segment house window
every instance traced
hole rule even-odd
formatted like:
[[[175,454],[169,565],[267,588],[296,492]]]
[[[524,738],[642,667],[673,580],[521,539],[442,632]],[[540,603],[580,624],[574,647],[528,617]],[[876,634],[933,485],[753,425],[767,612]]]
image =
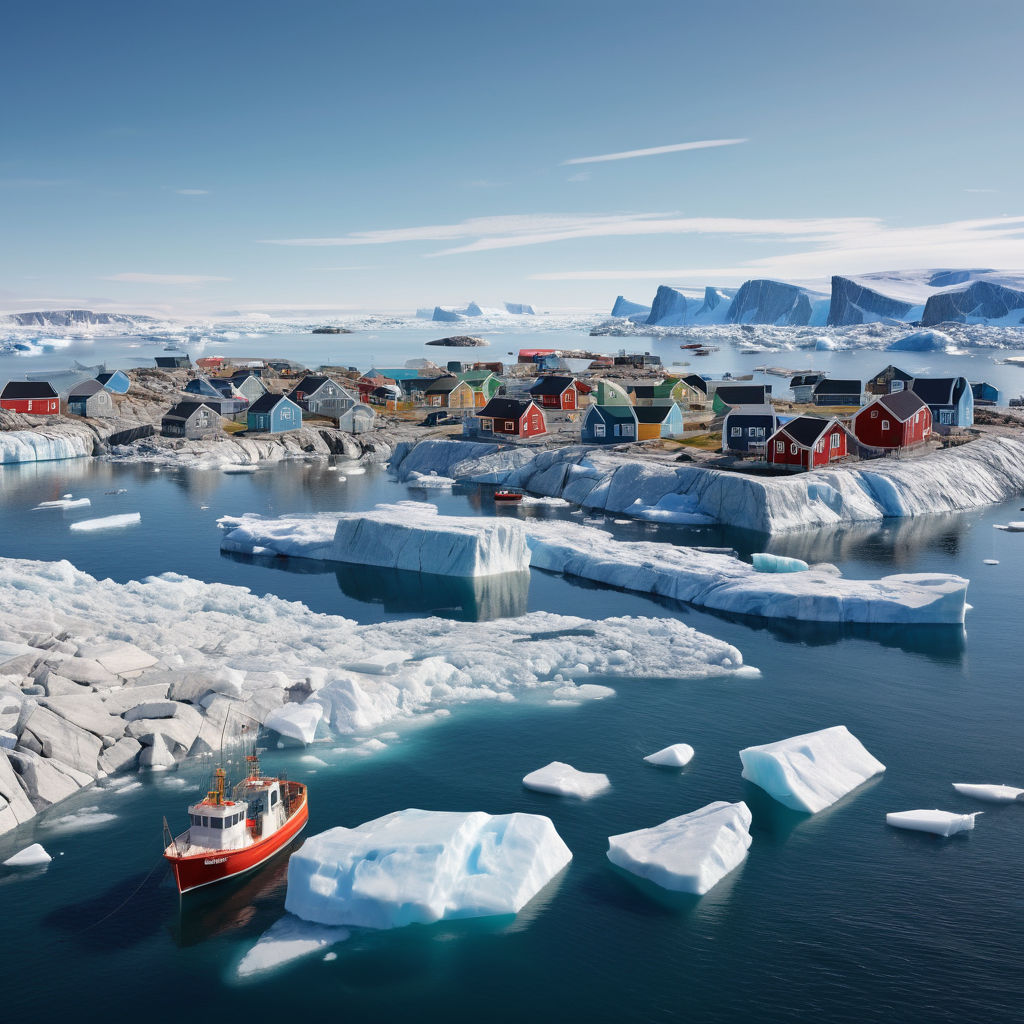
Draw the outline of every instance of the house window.
[[[599,437],[601,438],[605,437],[606,428],[604,423],[598,423],[594,425],[593,432],[595,437]]]
[[[904,390],[905,382],[901,380],[894,380],[891,382],[890,393],[896,393]]]
[[[841,435],[837,433],[832,433],[830,441],[830,448],[835,450],[840,449]]]
[[[737,427],[735,426],[730,428],[730,437],[743,437],[743,431],[742,427]]]
[[[940,411],[940,424],[947,425],[952,425],[953,421],[953,414],[951,410]]]
[[[888,431],[890,428],[890,421],[886,419],[887,420],[882,420],[881,427],[882,431]]]
[[[780,454],[784,453],[785,449],[785,443],[782,441],[776,441],[776,453]]]
[[[492,419],[487,419],[481,418],[481,429],[488,432],[492,432]]]
[[[505,421],[504,429],[509,432],[515,431],[515,421]]]
[[[292,413],[290,408],[286,407],[281,410],[281,415],[282,419],[290,420],[292,417]]]
[[[623,436],[633,436],[633,424],[625,424],[622,428],[622,432]]]
[[[792,443],[790,446],[790,454],[794,456],[798,454],[798,447],[796,443]]]
[[[32,404],[33,406],[32,400],[28,400],[28,410],[31,411],[32,409]]]
[[[820,439],[815,445],[816,452],[821,453],[824,451],[824,439]]]
[[[871,418],[874,419],[878,418],[879,413],[877,409],[872,409],[871,412]]]

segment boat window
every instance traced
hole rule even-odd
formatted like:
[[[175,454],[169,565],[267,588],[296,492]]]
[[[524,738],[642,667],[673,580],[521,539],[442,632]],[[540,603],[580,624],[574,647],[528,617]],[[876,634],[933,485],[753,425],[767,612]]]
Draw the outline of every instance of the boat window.
[[[209,827],[209,820],[208,816],[202,816],[202,819],[201,823],[203,827]]]
[[[271,793],[270,804],[272,806],[276,805],[278,801],[279,794],[276,790]]]
[[[222,829],[224,825],[223,819],[213,816],[215,817],[211,817],[211,827],[218,829]]]

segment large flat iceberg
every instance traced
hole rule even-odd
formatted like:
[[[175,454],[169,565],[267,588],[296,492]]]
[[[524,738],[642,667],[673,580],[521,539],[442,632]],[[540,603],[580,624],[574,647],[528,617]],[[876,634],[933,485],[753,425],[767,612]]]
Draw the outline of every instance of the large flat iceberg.
[[[992,784],[976,784],[954,783],[953,788],[962,795],[987,802],[1000,803],[1024,802],[1024,789],[1004,785]]]
[[[620,867],[669,890],[703,895],[745,859],[752,840],[749,832],[752,816],[746,804],[717,801],[697,810],[671,819],[657,826],[609,837],[608,859]]]
[[[306,920],[327,925],[352,925],[382,929],[454,919],[518,913],[573,857],[547,817],[521,813],[494,816],[481,812],[442,812],[411,809],[395,812],[351,829],[337,827],[309,838],[289,861],[286,910]]]
[[[867,780],[885,769],[844,726],[836,726],[815,732],[741,750],[739,755],[743,766],[742,777],[757,785],[782,804],[796,810],[817,813],[832,804]]]
[[[946,837],[964,831],[973,830],[975,826],[975,817],[982,812],[963,814],[939,810],[918,809],[901,812],[891,812],[886,814],[886,823],[891,826],[902,829],[927,832]]]

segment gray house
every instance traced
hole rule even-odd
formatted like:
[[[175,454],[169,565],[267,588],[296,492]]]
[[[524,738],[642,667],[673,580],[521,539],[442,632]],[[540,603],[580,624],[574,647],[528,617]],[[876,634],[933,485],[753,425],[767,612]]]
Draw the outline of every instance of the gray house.
[[[203,402],[179,402],[165,413],[161,421],[161,432],[162,436],[192,439],[199,439],[220,433],[221,425],[219,412]]]
[[[330,377],[313,375],[305,375],[287,396],[311,414],[336,418],[339,417],[354,405],[359,403],[359,398]]]
[[[357,402],[338,417],[339,423],[339,429],[353,434],[365,432],[374,429],[376,418],[376,413],[368,404]]]
[[[234,374],[230,379],[233,386],[250,404],[255,401],[268,391],[260,377],[250,372],[246,372]]]
[[[81,382],[70,389],[67,400],[68,414],[92,418],[109,418],[115,415],[113,399],[110,393],[98,379],[90,379]]]

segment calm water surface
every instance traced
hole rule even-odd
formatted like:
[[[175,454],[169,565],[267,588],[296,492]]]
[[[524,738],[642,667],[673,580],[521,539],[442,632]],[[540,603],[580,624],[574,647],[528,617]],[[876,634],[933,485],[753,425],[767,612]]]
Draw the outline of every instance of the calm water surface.
[[[367,623],[436,613],[471,619],[538,609],[595,617],[623,614],[672,616],[733,644],[763,673],[760,679],[615,681],[616,697],[578,708],[547,708],[541,695],[506,704],[455,708],[449,719],[401,728],[401,739],[373,758],[355,759],[316,748],[329,766],[313,769],[294,751],[273,751],[266,766],[307,780],[312,788],[311,831],[361,822],[402,807],[547,813],[575,855],[567,870],[517,918],[362,934],[335,948],[337,960],[313,957],[243,984],[234,977],[239,959],[283,912],[284,866],[275,865],[179,914],[177,895],[158,863],[161,816],[180,824],[189,795],[205,784],[203,765],[182,772],[193,788],[175,788],[173,777],[148,776],[131,792],[86,791],[0,842],[0,858],[37,839],[55,856],[39,874],[0,873],[0,943],[8,976],[3,1006],[12,1019],[59,1020],[84,1011],[142,1014],[155,1022],[195,1016],[268,1020],[331,1014],[350,1020],[539,1020],[1016,1021],[1024,1004],[1023,806],[985,806],[958,797],[951,781],[1023,784],[1021,668],[1024,656],[1019,583],[1024,566],[1024,538],[991,528],[1019,515],[1019,502],[952,517],[769,540],[737,531],[606,525],[620,537],[735,546],[834,561],[851,577],[934,569],[970,577],[968,628],[846,629],[746,621],[535,572],[520,593],[384,573],[376,581],[344,567],[223,557],[217,517],[369,507],[378,501],[428,497],[449,512],[495,515],[486,487],[427,495],[396,483],[377,468],[342,483],[320,463],[289,463],[248,476],[80,461],[0,468],[0,556],[68,559],[86,572],[123,581],[169,570],[276,594]],[[639,886],[605,860],[606,836],[663,821],[717,799],[746,799],[754,812],[753,843],[747,862],[703,899],[671,898]],[[886,773],[825,812],[809,818],[786,810],[740,778],[739,748],[841,722],[889,767]],[[586,804],[529,793],[519,783],[525,773],[554,759],[610,774],[613,791]],[[958,811],[985,809],[975,832],[945,840],[886,828],[885,811],[935,806]],[[68,531],[69,519],[141,511],[141,526],[86,536]],[[641,756],[674,741],[692,743],[697,757],[681,772],[647,767]],[[94,829],[58,832],[51,819],[90,805],[117,817]],[[93,502],[88,510],[32,512],[32,506],[70,492]]]

